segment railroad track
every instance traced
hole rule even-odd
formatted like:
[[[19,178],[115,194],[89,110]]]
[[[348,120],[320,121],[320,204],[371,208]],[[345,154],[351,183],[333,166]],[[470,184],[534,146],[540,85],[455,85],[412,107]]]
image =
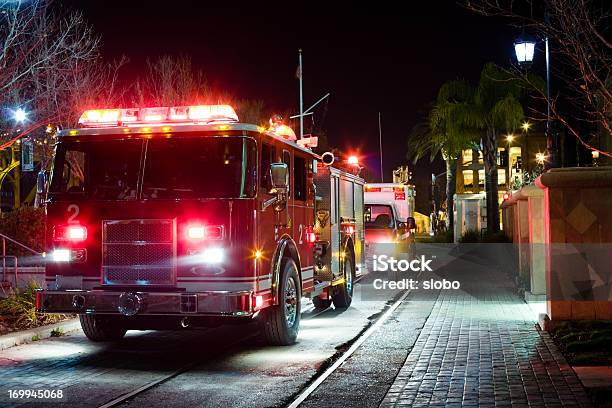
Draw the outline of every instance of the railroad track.
[[[397,308],[410,292],[406,291],[399,294],[395,299],[393,303],[387,306],[385,311],[363,332],[359,336],[353,340],[352,344],[346,351],[339,355],[330,367],[312,379],[307,387],[300,391],[288,406],[290,408],[298,407],[305,400],[336,370],[382,325]],[[172,379],[191,370],[205,361],[195,361],[189,363],[166,375],[118,396],[107,402],[97,408],[109,408],[116,407],[131,400],[135,397]],[[315,310],[311,303],[301,312],[306,315],[303,320],[309,320],[317,317],[333,309],[331,307],[324,310]],[[229,344],[216,355],[225,354],[240,344],[257,334],[253,334],[243,337]]]

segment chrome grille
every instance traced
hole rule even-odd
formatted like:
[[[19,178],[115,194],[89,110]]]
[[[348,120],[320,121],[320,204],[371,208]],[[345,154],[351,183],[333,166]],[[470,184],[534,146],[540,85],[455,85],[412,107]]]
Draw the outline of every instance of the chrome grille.
[[[105,284],[167,285],[174,284],[176,268],[176,244],[174,240],[175,225],[173,220],[104,220],[103,225],[103,258],[102,266]]]

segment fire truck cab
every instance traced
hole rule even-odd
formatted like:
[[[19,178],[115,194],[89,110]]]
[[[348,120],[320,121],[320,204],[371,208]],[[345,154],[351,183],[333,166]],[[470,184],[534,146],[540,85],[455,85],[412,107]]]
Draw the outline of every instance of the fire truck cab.
[[[306,144],[257,125],[240,123],[234,110],[228,105],[203,105],[195,106],[90,110],[81,115],[80,128],[61,131],[55,149],[54,163],[45,202],[47,215],[47,243],[46,288],[37,292],[37,311],[45,313],[78,313],[86,336],[94,341],[118,340],[130,329],[176,329],[256,320],[261,326],[261,334],[269,344],[286,345],[294,343],[298,335],[302,296],[312,297],[316,307],[349,307],[352,301],[354,280],[365,272],[363,221],[363,179],[326,164]]]

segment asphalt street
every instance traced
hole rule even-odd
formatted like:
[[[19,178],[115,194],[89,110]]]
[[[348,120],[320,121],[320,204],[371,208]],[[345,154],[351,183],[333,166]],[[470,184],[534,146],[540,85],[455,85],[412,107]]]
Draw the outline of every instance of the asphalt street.
[[[378,317],[399,293],[390,291],[374,300],[361,300],[361,285],[357,284],[353,305],[347,310],[329,309],[319,315],[306,305],[298,343],[289,347],[264,347],[251,340],[255,330],[248,326],[225,326],[213,329],[178,332],[146,332],[130,331],[122,341],[110,344],[90,343],[81,332],[11,348],[0,352],[0,406],[41,406],[40,402],[7,399],[8,390],[31,389],[62,389],[64,397],[61,401],[44,401],[45,406],[65,406],[98,407],[121,395],[180,370],[185,371],[128,401],[125,405],[151,407],[173,405],[252,407],[274,407],[286,405],[354,339]],[[377,391],[371,397],[374,406],[381,400],[406,356],[408,348],[423,321],[423,317],[414,319],[414,326],[395,330],[392,318],[380,329],[386,332],[384,336],[375,336],[353,357],[360,362],[347,362],[340,370],[356,370],[351,377],[352,386],[367,386]],[[328,388],[342,387],[334,376],[321,387],[322,393],[312,395],[313,399],[324,398],[329,402],[318,406],[336,405],[340,395],[327,400]],[[394,339],[399,340],[392,347],[384,345]]]

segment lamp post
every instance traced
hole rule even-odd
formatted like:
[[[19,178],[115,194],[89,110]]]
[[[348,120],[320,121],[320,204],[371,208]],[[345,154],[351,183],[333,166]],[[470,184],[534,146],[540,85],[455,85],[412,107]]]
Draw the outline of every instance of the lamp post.
[[[546,83],[546,91],[547,115],[545,132],[546,136],[546,150],[547,150],[545,166],[546,169],[559,167],[558,152],[558,138],[556,134],[553,134],[551,127],[551,110],[550,87],[550,57],[548,36],[546,35],[544,39],[545,49]],[[529,36],[523,35],[514,42],[514,47],[517,60],[520,66],[526,67],[530,67],[533,61],[537,40]]]

